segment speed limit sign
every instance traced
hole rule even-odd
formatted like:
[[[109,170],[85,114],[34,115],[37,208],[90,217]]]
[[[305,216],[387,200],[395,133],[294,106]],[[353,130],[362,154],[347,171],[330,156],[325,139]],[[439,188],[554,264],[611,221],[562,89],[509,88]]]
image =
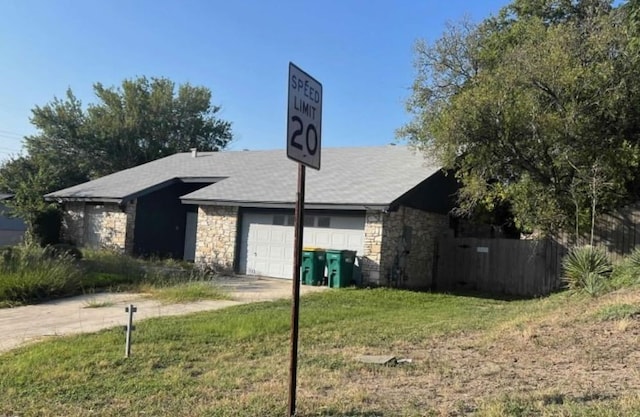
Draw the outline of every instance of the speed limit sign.
[[[287,134],[287,157],[319,171],[320,168],[322,106],[322,85],[315,79],[292,63],[289,63]]]

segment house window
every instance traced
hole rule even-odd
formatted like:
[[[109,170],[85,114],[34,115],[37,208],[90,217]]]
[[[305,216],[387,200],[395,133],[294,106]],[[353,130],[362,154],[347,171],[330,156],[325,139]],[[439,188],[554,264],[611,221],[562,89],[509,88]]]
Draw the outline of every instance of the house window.
[[[272,224],[274,225],[289,226],[293,226],[294,224],[294,216],[290,215],[274,215]]]
[[[329,228],[331,223],[330,220],[331,218],[328,216],[318,216],[317,219],[317,227],[325,228]]]
[[[304,227],[314,227],[329,228],[331,223],[331,218],[328,216],[324,216],[304,215]],[[293,215],[283,215],[277,214],[273,216],[273,220],[272,224],[282,226],[294,226],[295,222],[295,219]]]

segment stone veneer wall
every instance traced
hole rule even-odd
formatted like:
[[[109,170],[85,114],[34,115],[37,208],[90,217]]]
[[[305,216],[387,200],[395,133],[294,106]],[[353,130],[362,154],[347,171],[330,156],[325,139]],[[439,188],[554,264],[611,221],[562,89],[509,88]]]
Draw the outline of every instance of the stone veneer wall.
[[[384,285],[384,279],[381,280],[380,266],[382,247],[383,221],[384,214],[380,211],[367,211],[365,217],[364,240],[364,253],[360,258],[363,283],[367,283],[375,285]]]
[[[198,210],[197,225],[196,248],[195,260],[197,263],[212,264],[230,271],[234,271],[234,264],[236,248],[236,243],[238,219],[238,207],[218,206],[199,206]]]
[[[449,219],[447,215],[426,212],[408,207],[400,207],[399,210],[388,214],[384,224],[383,245],[383,256],[381,262],[381,270],[385,272],[386,277],[390,276],[397,256],[399,266],[402,272],[396,285],[403,288],[424,289],[431,287],[433,278],[433,265],[435,257],[435,244],[438,237],[450,235],[452,231],[449,226]],[[410,239],[407,243],[403,236],[405,227],[409,228]]]
[[[83,202],[71,202],[65,204],[65,211],[63,215],[62,234],[63,239],[71,242],[79,246],[96,246],[103,248],[115,249],[128,254],[133,254],[135,220],[136,212],[136,200],[127,203],[124,212],[119,205],[114,203],[87,204]],[[87,242],[87,231],[94,233],[92,242]]]
[[[400,207],[397,211],[388,213],[370,211],[366,213],[364,255],[362,259],[362,269],[364,281],[376,285],[388,285],[392,284],[389,280],[396,256],[398,256],[399,264],[403,271],[401,280],[394,285],[407,288],[429,288],[432,282],[435,242],[437,237],[450,234],[448,215],[437,214],[425,212],[407,207]],[[410,245],[408,248],[403,236],[405,225],[411,229]]]

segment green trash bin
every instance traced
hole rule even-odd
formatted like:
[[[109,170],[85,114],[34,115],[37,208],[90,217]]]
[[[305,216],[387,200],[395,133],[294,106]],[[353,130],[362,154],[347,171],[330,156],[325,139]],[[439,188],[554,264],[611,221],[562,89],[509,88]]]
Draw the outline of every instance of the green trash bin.
[[[324,276],[325,262],[325,252],[323,249],[311,248],[303,248],[302,258],[301,283],[307,285],[313,285],[317,286],[322,284]]]
[[[352,281],[356,251],[346,250],[327,250],[326,254],[328,286],[332,288],[342,288],[350,286]]]

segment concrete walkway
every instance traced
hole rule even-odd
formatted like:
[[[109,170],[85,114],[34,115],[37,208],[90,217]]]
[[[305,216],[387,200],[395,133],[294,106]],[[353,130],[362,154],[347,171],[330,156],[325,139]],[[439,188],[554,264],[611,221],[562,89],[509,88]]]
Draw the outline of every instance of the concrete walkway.
[[[181,315],[200,311],[221,309],[226,307],[253,302],[270,301],[291,297],[291,280],[283,280],[238,276],[218,279],[214,282],[231,296],[233,300],[210,300],[180,304],[165,304],[146,297],[145,294],[121,293],[103,293],[66,298],[37,305],[32,305],[13,308],[0,309],[0,352],[4,352],[22,345],[51,337],[80,333],[93,332],[106,328],[125,325],[127,318],[125,307],[132,303],[138,308],[133,320],[138,321],[146,318],[175,315]],[[301,294],[325,290],[326,287],[301,286]],[[104,306],[91,308],[100,305]]]

